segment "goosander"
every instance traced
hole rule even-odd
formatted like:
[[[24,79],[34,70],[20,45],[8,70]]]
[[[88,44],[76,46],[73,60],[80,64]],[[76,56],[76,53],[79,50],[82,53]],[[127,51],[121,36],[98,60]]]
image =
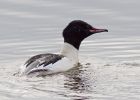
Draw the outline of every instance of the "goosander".
[[[79,62],[78,55],[78,51],[81,43],[84,39],[93,34],[103,32],[108,32],[108,30],[106,29],[98,29],[93,27],[86,22],[85,22],[81,20],[75,20],[71,22],[70,22],[63,31],[64,45],[62,49],[60,54],[53,54],[49,53],[36,55],[32,57],[28,60],[25,63],[21,68],[21,71],[20,71],[22,75],[29,75],[36,74],[34,75],[39,76],[51,74],[68,71],[68,70],[72,69],[72,68],[77,66]]]

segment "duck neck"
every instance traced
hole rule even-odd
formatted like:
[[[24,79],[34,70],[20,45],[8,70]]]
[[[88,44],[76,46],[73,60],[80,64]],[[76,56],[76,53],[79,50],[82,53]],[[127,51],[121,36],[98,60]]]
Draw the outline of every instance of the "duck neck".
[[[75,47],[68,43],[64,42],[64,45],[61,51],[61,54],[66,57],[72,61],[72,63],[77,64],[79,62],[78,55],[78,49],[75,48]]]

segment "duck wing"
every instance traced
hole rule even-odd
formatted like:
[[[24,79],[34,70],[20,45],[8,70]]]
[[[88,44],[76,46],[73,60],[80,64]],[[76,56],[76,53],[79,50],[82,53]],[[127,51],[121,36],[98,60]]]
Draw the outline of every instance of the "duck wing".
[[[26,75],[37,72],[41,72],[48,71],[49,68],[47,68],[47,65],[53,64],[62,59],[64,56],[56,54],[46,53],[48,54],[40,54],[32,57],[28,60],[26,61],[23,67],[21,72],[25,74]]]

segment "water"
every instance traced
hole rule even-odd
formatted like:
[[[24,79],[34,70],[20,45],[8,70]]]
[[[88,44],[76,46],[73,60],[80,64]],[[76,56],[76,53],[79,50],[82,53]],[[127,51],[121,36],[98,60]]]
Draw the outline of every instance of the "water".
[[[140,98],[140,36],[139,32],[140,20],[139,6],[140,2],[139,0],[94,0],[72,0],[68,1],[64,0],[1,0],[0,3],[0,96],[1,100],[39,100],[37,99],[44,100],[139,100]],[[107,33],[103,33],[94,35],[86,39],[82,43],[79,54],[80,61],[82,65],[75,69],[69,72],[56,75],[52,76],[36,78],[29,78],[16,76],[12,75],[18,71],[20,66],[30,57],[36,54],[44,53],[49,52],[54,53],[58,52],[63,44],[63,39],[61,35],[62,31],[67,24],[74,19],[80,19],[86,21],[94,26],[98,28],[106,28],[110,31]]]

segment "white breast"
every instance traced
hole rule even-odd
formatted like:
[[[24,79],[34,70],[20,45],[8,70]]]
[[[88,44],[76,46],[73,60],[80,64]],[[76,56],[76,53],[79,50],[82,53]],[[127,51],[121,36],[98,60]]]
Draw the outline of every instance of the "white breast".
[[[76,64],[75,64],[68,59],[68,58],[65,57],[63,58],[57,62],[53,64],[50,64],[47,66],[50,71],[55,73],[56,72],[63,72],[68,70],[76,66]]]

